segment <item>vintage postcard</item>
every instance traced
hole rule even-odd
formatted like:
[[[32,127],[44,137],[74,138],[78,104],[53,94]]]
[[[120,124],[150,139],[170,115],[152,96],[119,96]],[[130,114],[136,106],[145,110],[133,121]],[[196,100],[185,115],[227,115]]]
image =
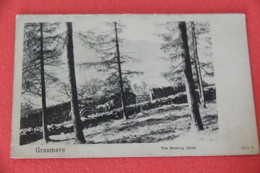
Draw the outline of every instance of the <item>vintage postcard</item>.
[[[245,14],[236,14],[144,15],[129,14],[107,15],[17,15],[16,30],[15,67],[13,103],[11,158],[55,158],[130,157],[172,156],[246,155],[259,154],[259,149],[248,51]]]

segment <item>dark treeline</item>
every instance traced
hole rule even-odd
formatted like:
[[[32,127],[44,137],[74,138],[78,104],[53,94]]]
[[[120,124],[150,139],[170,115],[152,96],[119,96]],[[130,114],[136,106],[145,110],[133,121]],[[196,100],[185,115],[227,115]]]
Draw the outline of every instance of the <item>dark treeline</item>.
[[[57,105],[48,107],[47,110],[48,115],[47,124],[49,125],[56,124],[60,124],[64,122],[65,121],[69,121],[71,120],[71,116],[69,115],[70,109],[70,102],[65,102],[67,103],[62,103]],[[41,109],[34,109],[27,112],[27,116],[23,116],[21,119],[21,128],[27,128],[31,127],[33,128],[41,126],[42,123],[41,114],[42,116]],[[165,96],[165,100],[169,100],[164,103],[158,104],[162,101],[159,99],[158,101],[154,100],[156,102],[157,106],[153,106],[149,108],[148,104],[152,102],[150,101],[145,101],[146,105],[145,103],[143,107],[141,105],[139,109],[137,105],[136,111],[131,111],[133,114],[142,108],[142,110],[147,110],[151,108],[174,103],[176,104],[187,103],[187,99],[186,94],[183,94],[171,100],[166,97]],[[205,101],[212,101],[216,100],[216,93],[215,89],[210,86],[209,88],[205,90]],[[103,113],[107,111],[98,111],[96,112],[90,112],[82,116],[86,118],[91,118],[91,114],[99,113]],[[84,104],[84,108],[86,106],[92,107],[97,104],[92,102],[90,103]],[[199,94],[200,93],[196,92],[196,95],[199,100]],[[117,107],[115,108],[120,108],[121,106],[121,105]],[[131,116],[130,112],[128,116]],[[118,113],[116,116],[120,116]],[[111,114],[112,118],[114,115]],[[126,105],[130,105],[132,104],[128,104]],[[80,106],[83,107],[83,105]]]
[[[159,98],[167,97],[171,95],[174,95],[181,92],[185,92],[186,91],[186,87],[183,85],[176,87],[171,86],[159,88],[153,88],[151,92],[152,92],[151,95],[152,98],[150,99],[161,99]]]

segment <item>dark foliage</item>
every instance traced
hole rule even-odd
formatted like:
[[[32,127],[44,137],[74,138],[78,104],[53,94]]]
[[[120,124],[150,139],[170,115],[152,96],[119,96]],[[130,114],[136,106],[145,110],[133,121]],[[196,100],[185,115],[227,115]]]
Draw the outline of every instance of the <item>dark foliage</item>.
[[[65,121],[71,120],[71,117],[69,116],[70,108],[70,103],[68,102],[64,103],[62,103],[58,105],[52,106],[47,108],[47,113],[48,117],[47,120],[47,124],[57,124],[61,123]],[[29,111],[26,117],[22,117],[21,122],[21,129],[25,128],[29,128],[31,127],[33,128],[41,126],[42,122],[41,111],[41,109],[36,109],[38,110],[32,110],[29,114]]]
[[[164,97],[168,97],[168,96],[176,94],[182,92],[186,91],[185,85],[180,85],[176,87],[168,86],[170,87],[154,88],[152,90],[152,97],[153,101],[155,99],[159,99]]]
[[[41,78],[40,74],[41,66],[40,60],[41,54],[41,36],[40,32],[41,30],[40,23],[26,23],[24,27],[24,39],[23,48],[24,52],[23,57],[23,69],[22,94],[27,94],[37,96],[41,96],[41,88],[40,86],[41,82]],[[60,27],[60,23],[43,23],[42,26],[43,26],[42,30],[43,34],[43,51],[44,65],[52,67],[61,65],[62,64],[59,58],[63,52],[64,44],[64,33],[54,34],[59,27]],[[58,77],[57,79],[52,72],[45,70],[44,72],[46,84],[50,85],[58,81]]]

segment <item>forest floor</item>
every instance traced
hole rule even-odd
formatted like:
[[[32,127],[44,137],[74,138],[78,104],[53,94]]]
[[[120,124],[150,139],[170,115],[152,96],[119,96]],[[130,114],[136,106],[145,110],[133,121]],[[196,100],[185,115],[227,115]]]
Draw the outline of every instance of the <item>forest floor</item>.
[[[216,102],[212,101],[207,103],[207,108],[200,107],[200,111],[204,127],[205,130],[198,132],[191,126],[192,121],[190,117],[188,108],[187,104],[169,105],[153,109],[142,111],[139,113],[133,115],[127,120],[121,119],[108,121],[96,126],[85,128],[83,132],[87,143],[95,144],[98,143],[146,143],[159,142],[173,140],[184,141],[189,140],[205,140],[209,141],[218,139],[218,117],[217,113]],[[50,143],[68,144],[75,144],[74,133],[62,133],[58,135],[54,135],[50,136],[51,140]],[[42,140],[38,140],[30,144],[41,144],[45,142]],[[66,125],[72,125],[71,121],[70,123]]]

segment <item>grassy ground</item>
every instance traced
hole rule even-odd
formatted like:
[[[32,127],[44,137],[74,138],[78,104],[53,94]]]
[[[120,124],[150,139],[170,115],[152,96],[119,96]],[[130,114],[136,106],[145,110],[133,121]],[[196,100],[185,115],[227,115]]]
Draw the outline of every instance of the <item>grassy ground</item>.
[[[85,143],[145,143],[165,141],[174,140],[191,140],[192,137],[194,141],[195,140],[217,140],[218,136],[218,119],[216,105],[215,101],[207,103],[207,108],[200,108],[203,123],[205,130],[198,133],[194,133],[191,127],[191,123],[192,121],[190,117],[188,107],[186,104],[176,105],[169,105],[154,109],[143,111],[139,113],[132,115],[129,120],[120,119],[118,120],[112,120],[108,122],[105,122],[97,126],[91,127],[84,129],[84,135],[87,142]],[[61,133],[63,134],[49,136],[54,144],[56,142],[67,144],[74,144],[75,142],[73,133],[66,133],[68,134]],[[33,143],[38,144],[43,143],[43,140],[39,140]]]

